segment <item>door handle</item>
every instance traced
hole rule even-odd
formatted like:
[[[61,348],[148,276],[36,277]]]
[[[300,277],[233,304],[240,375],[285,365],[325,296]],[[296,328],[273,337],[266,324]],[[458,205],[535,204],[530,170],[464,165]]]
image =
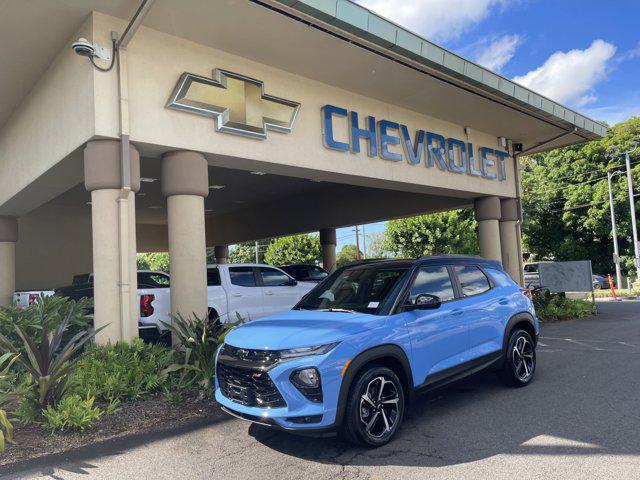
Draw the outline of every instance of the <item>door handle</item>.
[[[459,316],[463,314],[464,312],[464,310],[462,309],[455,309],[451,311],[451,316]]]
[[[497,302],[501,305],[508,305],[509,301],[507,298],[502,298]]]
[[[236,297],[242,297],[242,294],[240,293],[232,293],[231,296]]]
[[[265,295],[269,295],[271,296],[275,294],[271,291],[265,291]]]

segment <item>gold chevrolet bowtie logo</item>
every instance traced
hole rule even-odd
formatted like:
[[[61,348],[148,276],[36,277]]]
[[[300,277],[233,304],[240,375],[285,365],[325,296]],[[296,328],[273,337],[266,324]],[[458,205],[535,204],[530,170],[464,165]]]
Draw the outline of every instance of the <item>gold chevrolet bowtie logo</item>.
[[[266,129],[289,133],[292,129],[301,104],[269,95],[264,93],[264,82],[227,71],[215,69],[212,79],[188,73],[182,75],[168,102],[166,107],[190,112],[214,118],[217,131],[233,133],[262,139],[266,138]]]

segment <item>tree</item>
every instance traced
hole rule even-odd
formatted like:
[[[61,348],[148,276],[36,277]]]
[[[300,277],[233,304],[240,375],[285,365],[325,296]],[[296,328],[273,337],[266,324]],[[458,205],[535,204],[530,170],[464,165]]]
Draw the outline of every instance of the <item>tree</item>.
[[[416,258],[422,255],[443,254],[479,254],[479,245],[476,232],[477,224],[472,210],[454,210],[446,212],[425,215],[389,221],[387,224],[385,233],[386,239],[384,248],[397,256]]]
[[[137,253],[137,270],[152,270],[170,273],[170,267],[169,254],[166,252],[159,252],[155,253]]]
[[[603,273],[613,272],[614,267],[612,259],[613,249],[607,179],[607,170],[623,170],[624,158],[609,158],[616,145],[623,151],[628,150],[640,133],[640,118],[635,117],[611,128],[605,138],[582,145],[573,146],[531,156],[522,160],[524,171],[522,177],[524,222],[523,227],[524,248],[541,260],[591,260],[594,272]],[[614,203],[623,271],[633,267],[633,250],[630,213],[626,176],[616,176],[613,180]],[[637,149],[631,156],[634,184],[638,185],[640,181],[640,153]]]
[[[272,241],[268,246],[265,253],[265,262],[274,265],[280,265],[300,263],[305,264],[316,264],[320,261],[321,253],[319,235],[304,234],[277,238]]]
[[[352,244],[349,244],[342,247],[342,248],[338,253],[336,257],[336,263],[338,268],[353,262],[357,260],[356,252],[357,252],[356,246]],[[360,258],[364,257],[363,256],[362,252],[360,252]]]
[[[393,252],[387,250],[386,236],[384,232],[376,232],[367,235],[367,258],[388,258],[393,256]]]
[[[229,263],[256,263],[255,242],[246,242],[244,243],[236,244],[230,248],[229,255]],[[271,240],[267,239],[258,242],[258,263],[264,263],[265,251]]]

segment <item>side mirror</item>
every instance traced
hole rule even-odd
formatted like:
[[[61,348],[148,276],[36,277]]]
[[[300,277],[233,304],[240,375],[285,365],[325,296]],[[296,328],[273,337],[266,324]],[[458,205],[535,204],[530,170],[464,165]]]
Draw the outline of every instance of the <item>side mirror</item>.
[[[442,302],[440,298],[434,295],[426,294],[420,294],[412,301],[409,299],[405,305],[405,310],[409,311],[414,310],[421,310],[436,309],[440,307]]]
[[[296,286],[298,284],[297,280],[296,280],[292,278],[291,279],[289,283],[289,286]]]

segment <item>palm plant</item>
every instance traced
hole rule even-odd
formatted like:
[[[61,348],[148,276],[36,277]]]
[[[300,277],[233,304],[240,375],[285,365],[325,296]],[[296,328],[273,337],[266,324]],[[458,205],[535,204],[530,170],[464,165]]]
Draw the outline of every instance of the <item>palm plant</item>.
[[[16,325],[15,330],[22,343],[22,349],[18,349],[12,340],[0,333],[0,352],[8,353],[24,351],[26,355],[20,355],[16,361],[30,374],[37,388],[37,401],[39,406],[43,408],[58,401],[64,392],[67,378],[80,357],[79,353],[86,343],[93,339],[97,332],[103,328],[97,330],[91,329],[79,331],[63,344],[63,337],[71,320],[78,317],[81,306],[70,300],[70,306],[65,313],[64,317],[53,331],[49,330],[45,306],[38,310],[42,315],[39,322],[42,326],[39,341],[36,333],[29,333],[23,326]]]
[[[172,324],[162,322],[167,327],[184,350],[184,363],[177,363],[170,366],[162,372],[166,375],[180,371],[180,384],[184,388],[197,383],[202,389],[207,398],[211,397],[214,393],[215,361],[215,353],[229,331],[244,321],[238,314],[238,322],[223,324],[219,319],[201,318],[195,316],[194,320],[184,318],[179,314],[172,317]]]
[[[6,442],[13,443],[13,426],[8,418],[6,411],[4,409],[0,409],[0,453],[5,451]],[[9,370],[11,366],[18,358],[19,354],[8,352],[0,356],[0,382],[4,382],[8,375]],[[11,401],[8,395],[3,395],[0,401],[1,406],[4,407]]]

